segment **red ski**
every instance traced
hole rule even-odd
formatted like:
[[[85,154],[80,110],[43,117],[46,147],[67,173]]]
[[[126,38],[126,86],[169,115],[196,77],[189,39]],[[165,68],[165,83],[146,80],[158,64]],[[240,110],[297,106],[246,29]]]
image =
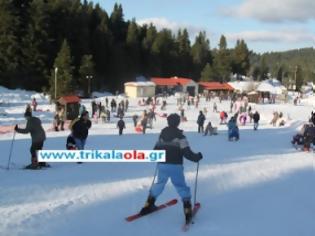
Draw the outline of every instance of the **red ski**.
[[[194,223],[193,220],[196,214],[200,208],[201,206],[202,205],[198,202],[197,204],[196,202],[192,211],[192,218],[190,222],[184,224],[182,228],[183,231],[186,232],[189,230],[190,226],[190,225]]]
[[[129,216],[125,218],[126,220],[126,221],[130,222],[140,218],[144,216],[149,215],[152,213],[168,207],[175,205],[177,203],[177,199],[173,199],[163,204],[157,206],[156,210],[155,210],[148,214],[144,215],[140,215],[139,213]]]

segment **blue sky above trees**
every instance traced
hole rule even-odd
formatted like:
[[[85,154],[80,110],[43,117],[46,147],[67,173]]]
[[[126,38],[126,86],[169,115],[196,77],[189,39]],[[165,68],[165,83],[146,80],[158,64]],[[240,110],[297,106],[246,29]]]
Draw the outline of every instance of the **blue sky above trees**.
[[[206,31],[209,38],[211,48],[217,47],[220,35],[223,34],[227,37],[229,47],[234,47],[237,39],[244,38],[250,49],[256,52],[277,51],[281,51],[304,47],[314,47],[315,43],[315,0],[205,0],[119,0],[94,0],[95,3],[99,3],[109,14],[112,10],[115,2],[122,4],[124,12],[125,20],[135,18],[139,24],[152,23],[156,25],[158,29],[166,27],[172,29],[175,33],[180,28],[187,28],[190,34],[192,41],[199,31]]]

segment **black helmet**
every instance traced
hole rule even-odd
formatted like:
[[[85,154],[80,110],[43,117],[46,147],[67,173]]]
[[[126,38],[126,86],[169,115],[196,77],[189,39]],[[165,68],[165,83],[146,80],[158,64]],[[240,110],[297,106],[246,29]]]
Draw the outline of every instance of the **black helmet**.
[[[31,111],[27,111],[24,113],[24,117],[32,117],[32,112]]]
[[[172,114],[170,114],[167,118],[168,125],[171,127],[178,127],[180,123],[180,116],[178,114],[174,113]]]

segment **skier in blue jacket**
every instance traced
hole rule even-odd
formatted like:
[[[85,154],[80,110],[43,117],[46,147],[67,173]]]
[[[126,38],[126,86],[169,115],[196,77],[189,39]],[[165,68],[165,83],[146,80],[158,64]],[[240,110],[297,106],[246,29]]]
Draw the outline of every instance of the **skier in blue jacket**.
[[[139,213],[143,215],[148,214],[156,209],[155,202],[157,198],[162,192],[169,178],[171,179],[172,183],[175,187],[183,202],[185,218],[188,223],[192,216],[191,194],[190,189],[187,185],[185,181],[183,163],[183,157],[191,161],[196,162],[200,161],[203,157],[201,153],[194,153],[190,148],[188,142],[186,138],[183,134],[182,130],[178,129],[180,122],[180,116],[177,114],[172,114],[167,117],[168,126],[162,130],[154,149],[157,150],[166,150],[166,161],[162,163],[158,163],[158,175],[157,182],[151,187],[149,196],[144,206]]]

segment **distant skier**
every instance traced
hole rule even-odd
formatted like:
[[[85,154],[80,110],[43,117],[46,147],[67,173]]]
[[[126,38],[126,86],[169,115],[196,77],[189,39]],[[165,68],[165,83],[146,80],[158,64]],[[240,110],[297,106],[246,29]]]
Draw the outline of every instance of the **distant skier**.
[[[231,141],[233,140],[234,137],[235,141],[238,141],[239,139],[239,129],[236,122],[236,118],[235,117],[231,117],[231,119],[229,121],[227,125],[228,127],[228,140]]]
[[[38,163],[37,152],[38,150],[42,150],[44,142],[46,138],[45,132],[41,124],[41,120],[37,117],[33,117],[31,112],[27,111],[24,115],[27,121],[26,128],[24,129],[18,127],[18,125],[15,126],[15,131],[19,133],[23,133],[24,134],[29,133],[31,134],[32,142],[30,150],[31,154],[31,164],[25,167],[28,169],[37,169],[41,167],[44,167],[49,166],[45,163],[47,162],[42,162]]]
[[[213,108],[213,112],[218,112],[217,108],[218,110],[217,105],[214,101]]]
[[[145,110],[143,116],[141,120],[142,132],[144,135],[146,132],[146,131],[148,120],[148,115],[146,111]]]
[[[34,97],[32,101],[33,111],[36,111],[37,110],[37,106],[38,104],[35,98]]]
[[[206,119],[205,116],[201,110],[199,113],[199,115],[197,120],[198,128],[198,133],[203,133],[204,131],[204,123]]]
[[[254,126],[254,130],[257,130],[258,128],[260,117],[260,115],[257,110],[253,115]]]
[[[120,119],[117,123],[117,126],[119,130],[119,135],[122,135],[123,133],[123,129],[127,128],[125,127],[125,123],[122,118],[121,116]]]
[[[133,123],[134,123],[134,127],[138,126],[137,125],[138,120],[139,116],[136,114],[135,113],[132,117]]]
[[[162,192],[169,178],[170,178],[178,193],[182,199],[183,203],[184,211],[186,222],[189,222],[192,216],[191,194],[190,189],[186,184],[184,175],[183,170],[183,157],[184,157],[191,161],[196,162],[200,161],[203,157],[201,153],[194,153],[190,148],[188,142],[186,138],[183,134],[182,130],[178,129],[180,122],[180,116],[176,114],[172,114],[167,117],[168,126],[162,130],[158,140],[154,148],[156,150],[166,150],[166,163],[157,163],[158,172],[157,183],[153,184],[150,190],[149,195],[144,207],[141,209],[140,214],[144,215],[148,214],[156,209],[155,202],[157,198]]]

